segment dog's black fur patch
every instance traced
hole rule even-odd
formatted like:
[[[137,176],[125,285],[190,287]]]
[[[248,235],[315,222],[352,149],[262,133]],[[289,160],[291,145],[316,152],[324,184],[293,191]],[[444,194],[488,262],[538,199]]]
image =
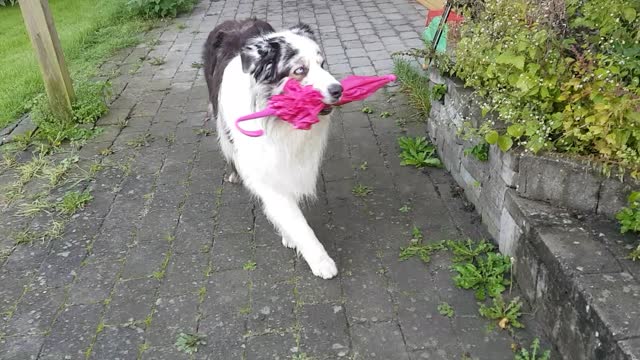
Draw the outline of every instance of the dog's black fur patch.
[[[241,21],[230,20],[226,21],[219,25],[211,31],[205,43],[203,57],[205,76],[209,92],[209,99],[213,108],[212,116],[214,119],[218,112],[218,97],[221,83],[225,68],[234,57],[238,55],[247,43],[249,39],[274,32],[274,29],[267,23],[263,21],[252,18]]]

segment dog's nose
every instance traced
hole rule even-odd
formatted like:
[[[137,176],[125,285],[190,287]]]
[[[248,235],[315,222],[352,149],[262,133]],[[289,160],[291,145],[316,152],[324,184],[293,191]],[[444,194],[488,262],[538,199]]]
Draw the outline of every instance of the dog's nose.
[[[328,90],[329,93],[333,98],[338,99],[341,97],[343,91],[343,87],[339,84],[331,84],[333,85],[329,85]]]

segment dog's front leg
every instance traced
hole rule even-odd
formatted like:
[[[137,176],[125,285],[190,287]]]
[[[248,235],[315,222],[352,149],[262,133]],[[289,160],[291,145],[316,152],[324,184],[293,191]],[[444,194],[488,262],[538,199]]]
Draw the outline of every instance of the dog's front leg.
[[[335,263],[327,253],[323,246],[319,241],[311,228],[308,224],[297,202],[293,198],[269,189],[261,189],[257,191],[263,202],[266,215],[277,228],[290,245],[293,245],[306,261],[314,274],[324,279],[329,279],[334,277],[338,273]]]

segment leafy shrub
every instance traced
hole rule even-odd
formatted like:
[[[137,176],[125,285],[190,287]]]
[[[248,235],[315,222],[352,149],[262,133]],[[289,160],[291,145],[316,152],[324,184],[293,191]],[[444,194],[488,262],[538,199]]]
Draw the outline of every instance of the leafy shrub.
[[[160,18],[175,17],[182,12],[189,11],[194,4],[194,0],[129,0],[126,6],[136,14],[148,18]]]
[[[525,0],[485,0],[482,9],[461,25],[461,39],[455,52],[456,63],[450,71],[463,79],[466,85],[474,88],[483,100],[481,105],[483,114],[493,112],[495,119],[484,124],[482,130],[488,143],[497,144],[504,152],[517,144],[529,151],[550,150],[596,156],[606,163],[631,168],[634,176],[640,176],[640,46],[638,42],[640,35],[640,3],[623,0],[566,0],[566,18],[564,26],[555,27],[539,18],[540,9],[532,2]],[[496,121],[506,124],[506,131],[501,130]]]
[[[18,0],[0,0],[0,6],[10,6],[14,5],[18,3]]]
[[[453,280],[458,287],[465,289],[471,289],[475,290],[475,295],[478,300],[484,300],[488,296],[494,298],[500,295],[506,288],[505,286],[510,284],[510,280],[505,278],[505,274],[509,272],[511,264],[510,257],[491,252],[484,257],[476,257],[474,262],[460,263],[456,264],[452,267],[457,273]]]
[[[616,214],[616,218],[617,218],[621,227],[620,231],[624,234],[625,233],[630,231],[640,233],[640,192],[632,192],[628,197],[628,206],[623,208]]]

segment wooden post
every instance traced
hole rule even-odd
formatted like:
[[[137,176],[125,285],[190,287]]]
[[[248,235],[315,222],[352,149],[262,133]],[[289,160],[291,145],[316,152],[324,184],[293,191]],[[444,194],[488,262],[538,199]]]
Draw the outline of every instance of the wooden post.
[[[48,0],[19,0],[20,7],[40,68],[51,108],[54,114],[64,120],[70,120],[72,116],[72,105],[75,95],[58,36],[48,4]]]

